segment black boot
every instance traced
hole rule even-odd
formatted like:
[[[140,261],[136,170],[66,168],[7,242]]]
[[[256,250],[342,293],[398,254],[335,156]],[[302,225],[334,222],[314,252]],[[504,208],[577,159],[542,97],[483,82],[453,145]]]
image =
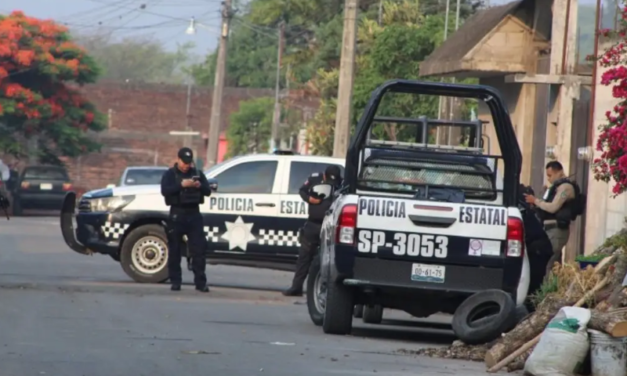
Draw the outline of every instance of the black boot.
[[[285,296],[293,296],[295,297],[302,296],[303,292],[302,288],[298,288],[293,286],[288,289],[282,292],[284,293],[281,293]]]
[[[181,284],[175,283],[174,282],[171,286],[171,291],[180,291],[181,289]]]
[[[205,286],[197,286],[196,289],[197,291],[205,293],[207,293],[211,290],[207,287],[209,286],[203,285]]]

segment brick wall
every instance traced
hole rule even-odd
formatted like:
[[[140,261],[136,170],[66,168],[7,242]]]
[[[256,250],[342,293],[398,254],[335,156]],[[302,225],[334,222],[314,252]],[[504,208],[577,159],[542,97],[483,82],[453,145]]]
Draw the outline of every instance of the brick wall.
[[[108,117],[108,130],[93,136],[103,145],[101,152],[66,161],[72,178],[78,187],[88,190],[102,187],[117,182],[122,172],[127,166],[150,165],[168,165],[174,162],[177,149],[184,145],[185,137],[168,135],[170,131],[185,130],[186,123],[187,87],[171,85],[106,82],[87,86],[82,89],[88,99],[94,102],[100,111]],[[192,129],[206,135],[209,123],[211,106],[212,88],[200,87],[193,87],[190,99],[190,125]],[[238,110],[239,102],[257,97],[274,95],[273,90],[254,89],[225,88],[222,104],[222,129],[227,128],[230,114]],[[204,142],[200,136],[195,136],[191,146],[197,151],[197,156],[204,159]]]

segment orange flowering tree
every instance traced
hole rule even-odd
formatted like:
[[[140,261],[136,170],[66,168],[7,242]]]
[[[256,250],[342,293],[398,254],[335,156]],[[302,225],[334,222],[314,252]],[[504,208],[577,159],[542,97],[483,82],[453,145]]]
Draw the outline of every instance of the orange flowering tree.
[[[16,11],[7,16],[0,15],[0,152],[12,154],[17,157],[26,155],[22,146],[26,140],[36,136],[38,159],[44,163],[60,163],[59,156],[73,157],[99,150],[99,145],[88,136],[88,131],[100,131],[104,129],[103,116],[97,112],[93,104],[86,100],[77,89],[81,85],[95,82],[99,73],[98,67],[93,59],[80,47],[72,42],[67,29],[49,20],[42,20],[25,16],[22,12]]]

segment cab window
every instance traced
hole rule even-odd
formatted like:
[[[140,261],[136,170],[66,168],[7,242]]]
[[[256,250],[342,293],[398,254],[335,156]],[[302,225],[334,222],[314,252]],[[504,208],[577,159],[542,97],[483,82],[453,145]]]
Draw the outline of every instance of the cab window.
[[[277,167],[277,161],[258,161],[254,162],[244,162],[229,168],[216,176],[219,186],[218,193],[238,193],[261,194],[271,194],[273,188]]]
[[[307,179],[310,176],[314,173],[323,173],[327,167],[334,164],[323,163],[305,162],[291,162],[290,173],[289,185],[288,190],[288,194],[298,194],[300,188]],[[344,168],[340,165],[335,165],[339,167],[343,177],[343,172]]]

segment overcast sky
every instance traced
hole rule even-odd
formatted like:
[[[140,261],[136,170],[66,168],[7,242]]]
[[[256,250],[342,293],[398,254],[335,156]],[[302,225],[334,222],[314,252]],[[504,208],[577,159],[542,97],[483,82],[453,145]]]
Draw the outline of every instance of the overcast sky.
[[[170,49],[174,49],[177,43],[192,41],[197,45],[195,54],[204,55],[215,48],[219,34],[220,12],[220,0],[0,0],[0,12],[7,13],[16,10],[23,10],[26,14],[39,18],[51,18],[67,24],[70,28],[80,32],[93,32],[99,29],[114,31],[116,36],[120,37],[135,35],[152,35]],[[197,35],[187,35],[185,31],[192,16],[209,28],[199,28]],[[491,4],[499,4],[510,2],[507,0],[491,0]],[[593,4],[596,0],[579,0],[581,4]],[[138,8],[145,3],[144,11]]]

